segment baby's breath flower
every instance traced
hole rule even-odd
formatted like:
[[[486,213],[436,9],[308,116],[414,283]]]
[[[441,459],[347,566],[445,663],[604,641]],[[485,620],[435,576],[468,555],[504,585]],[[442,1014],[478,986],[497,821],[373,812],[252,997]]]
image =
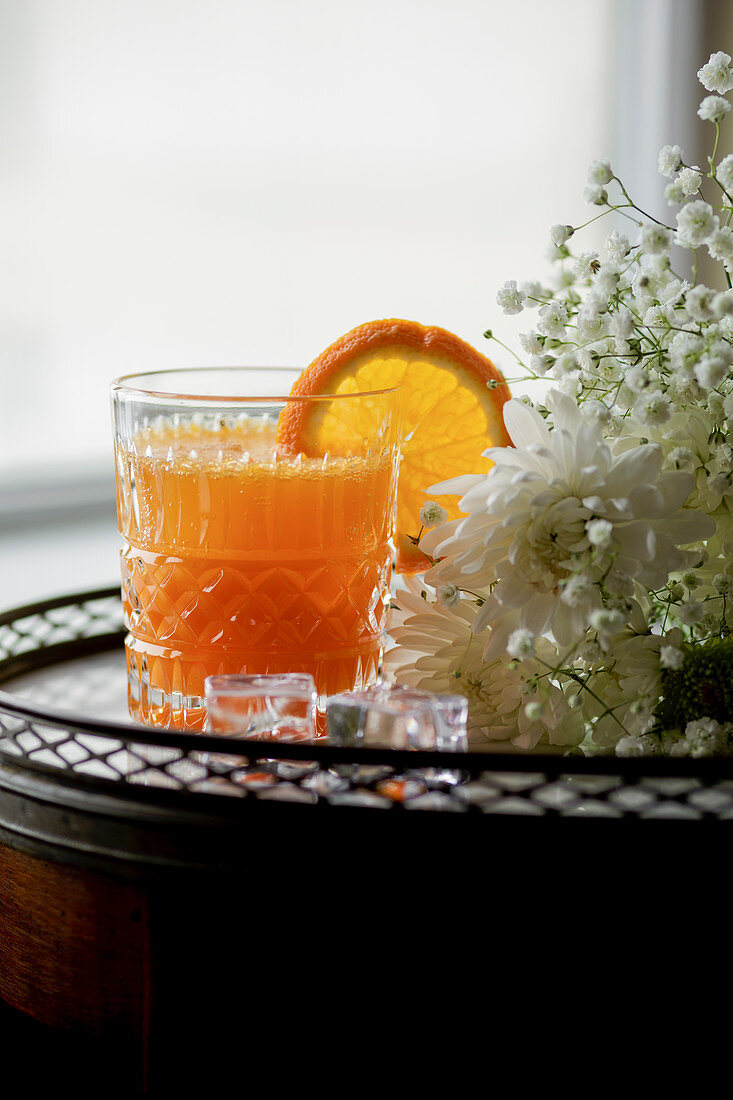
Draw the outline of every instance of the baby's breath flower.
[[[713,587],[718,594],[727,596],[733,593],[733,576],[723,573],[717,573],[713,579]]]
[[[558,224],[551,227],[550,232],[550,239],[555,247],[560,248],[570,239],[574,232],[574,228],[569,225]]]
[[[606,189],[597,184],[590,184],[584,189],[583,196],[585,201],[590,204],[602,206],[608,204],[608,195]]]
[[[725,291],[717,294],[713,300],[711,308],[714,316],[717,320],[733,315],[733,293],[729,291]]]
[[[447,584],[439,587],[436,591],[437,599],[443,606],[452,607],[459,603],[461,599],[461,590],[454,585]]]
[[[710,355],[703,358],[694,366],[694,374],[697,381],[705,390],[713,389],[718,386],[728,372],[728,363],[720,356],[716,356]]]
[[[551,355],[547,354],[541,355],[534,355],[530,357],[529,368],[533,374],[542,377],[555,365],[556,361]]]
[[[446,522],[448,515],[445,509],[438,503],[434,501],[426,501],[420,509],[419,514],[419,519],[422,526],[428,529],[435,527]]]
[[[733,71],[731,67],[731,58],[729,54],[719,51],[711,55],[707,63],[698,70],[697,75],[700,82],[707,91],[724,94],[733,89]]]
[[[561,378],[567,375],[577,372],[579,368],[579,363],[577,355],[574,351],[565,352],[558,356],[554,363],[554,372],[557,377]]]
[[[702,200],[693,200],[686,205],[677,213],[678,242],[685,247],[695,248],[706,242],[719,227],[719,220],[711,206]]]
[[[505,281],[504,285],[498,292],[496,298],[497,303],[506,315],[514,315],[523,311],[526,294],[517,288],[517,284],[515,280]]]
[[[537,327],[540,333],[555,339],[562,339],[566,333],[566,324],[568,320],[568,312],[561,301],[552,301],[539,309]]]
[[[544,707],[543,709],[542,703],[536,700],[532,700],[525,705],[524,710],[526,716],[532,723],[542,719]]]
[[[715,173],[717,178],[727,192],[733,191],[733,154],[729,154],[721,160],[717,166]]]
[[[677,172],[683,163],[683,152],[679,145],[665,145],[660,151],[658,157],[658,171],[664,176],[670,178]]]
[[[669,205],[673,205],[682,203],[686,197],[685,192],[679,180],[675,180],[667,185],[664,190],[664,195]]]
[[[525,353],[529,355],[540,355],[543,349],[544,341],[536,331],[530,331],[529,333],[519,333],[519,341]]]
[[[680,620],[687,626],[691,626],[698,622],[702,619],[705,610],[703,602],[698,601],[690,601],[680,604],[677,608],[677,614]]]
[[[546,296],[546,292],[541,283],[537,281],[526,281],[521,284],[520,291],[526,295],[526,307],[531,308],[537,304],[537,300]]]
[[[605,548],[609,545],[613,531],[613,526],[609,521],[601,519],[595,519],[590,521],[586,525],[586,534],[591,545],[601,548]]]
[[[684,469],[689,467],[695,462],[695,456],[690,448],[681,446],[672,449],[669,453],[668,460],[675,469]]]
[[[591,251],[586,251],[577,256],[574,261],[573,267],[574,271],[578,278],[585,279],[589,278],[599,270],[600,266],[597,254]]]
[[[733,230],[728,226],[722,226],[714,231],[709,240],[708,246],[711,256],[721,262],[727,267],[733,267]]]
[[[712,306],[717,292],[701,284],[696,286],[687,293],[685,303],[690,316],[695,320],[701,322],[710,320],[712,316]]]
[[[677,178],[676,182],[680,187],[685,197],[695,194],[700,188],[702,181],[702,176],[699,170],[695,167],[685,167],[680,172]]]
[[[672,414],[672,403],[667,394],[657,389],[644,391],[637,400],[634,410],[639,419],[648,426],[656,426],[666,423]]]
[[[631,246],[628,238],[617,230],[613,230],[608,236],[605,243],[605,247],[606,253],[610,262],[616,264],[621,264],[628,254]]]
[[[536,644],[536,639],[534,633],[528,629],[524,628],[519,628],[510,634],[506,647],[507,652],[512,658],[521,659],[534,655]]]
[[[660,663],[663,668],[677,670],[681,668],[684,662],[684,654],[677,646],[669,645],[663,645],[660,649]]]
[[[731,109],[730,103],[722,97],[713,95],[704,98],[699,107],[697,113],[700,118],[715,123],[719,123],[727,112]]]
[[[653,255],[668,252],[671,246],[673,236],[671,231],[665,227],[657,225],[647,225],[641,231],[639,235],[639,245],[648,254]]]
[[[609,330],[617,339],[628,340],[631,336],[634,330],[636,323],[636,319],[630,310],[622,306],[612,316],[609,323]]]
[[[588,183],[602,186],[609,183],[613,178],[613,173],[610,162],[607,158],[599,160],[594,160],[589,167],[588,172]]]
[[[634,394],[638,394],[648,387],[650,380],[648,369],[644,364],[638,364],[631,367],[625,372],[624,379],[625,383]]]

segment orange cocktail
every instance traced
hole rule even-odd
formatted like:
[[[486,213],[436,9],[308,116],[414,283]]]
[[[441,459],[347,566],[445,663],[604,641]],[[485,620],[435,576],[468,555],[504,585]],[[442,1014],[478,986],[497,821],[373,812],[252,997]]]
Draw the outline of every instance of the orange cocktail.
[[[368,403],[367,435],[346,454],[313,454],[290,453],[277,444],[277,422],[287,400],[236,394],[252,385],[252,375],[246,371],[172,372],[121,380],[114,392],[119,527],[126,543],[122,553],[122,586],[127,629],[128,693],[131,716],[147,724],[204,729],[204,679],[216,674],[305,672],[313,675],[321,698],[375,682],[380,662],[392,566],[391,547],[398,452],[393,393],[330,398],[327,405],[348,417],[347,401]]]

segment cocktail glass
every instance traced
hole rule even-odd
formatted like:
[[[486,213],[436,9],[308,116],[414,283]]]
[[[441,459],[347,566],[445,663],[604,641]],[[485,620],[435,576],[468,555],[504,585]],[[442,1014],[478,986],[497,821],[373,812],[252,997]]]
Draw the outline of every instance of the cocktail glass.
[[[125,376],[112,384],[119,531],[125,540],[121,555],[130,715],[145,725],[202,731],[206,720],[204,681],[220,675],[304,673],[314,677],[319,700],[319,731],[325,731],[325,698],[374,684],[381,662],[392,569],[391,544],[400,441],[397,390],[293,398],[288,395],[298,371],[268,368],[203,368]],[[304,454],[277,442],[277,421],[295,402],[322,427],[317,447]],[[349,427],[360,424],[358,439]]]

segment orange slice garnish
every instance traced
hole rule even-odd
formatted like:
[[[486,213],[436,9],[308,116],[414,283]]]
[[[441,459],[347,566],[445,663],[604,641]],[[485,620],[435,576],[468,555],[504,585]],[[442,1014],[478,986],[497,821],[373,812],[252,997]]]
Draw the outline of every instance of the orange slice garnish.
[[[430,495],[430,486],[454,476],[487,472],[492,463],[481,453],[490,447],[510,444],[501,409],[511,395],[503,377],[491,361],[455,335],[442,329],[395,318],[364,323],[335,341],[305,369],[293,387],[292,395],[321,395],[377,391],[399,386],[404,437],[398,487],[396,525],[397,571],[404,573],[421,572],[431,564],[416,542],[421,532],[419,512]],[[349,439],[360,440],[365,434],[366,407],[355,402],[347,419],[341,407],[338,418],[323,414],[309,403],[289,407],[279,420],[278,441],[286,450],[308,454],[347,453]],[[438,501],[452,519],[461,516],[457,496],[439,496]]]

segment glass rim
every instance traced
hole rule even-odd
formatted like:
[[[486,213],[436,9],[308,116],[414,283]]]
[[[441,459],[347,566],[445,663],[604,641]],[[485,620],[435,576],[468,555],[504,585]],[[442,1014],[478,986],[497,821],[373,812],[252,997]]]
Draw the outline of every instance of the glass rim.
[[[185,401],[198,403],[237,404],[329,401],[390,395],[399,392],[399,385],[384,388],[343,393],[257,395],[200,393],[189,391],[156,389],[133,384],[136,379],[153,379],[165,376],[176,376],[216,374],[244,374],[249,371],[273,372],[298,376],[301,372],[301,368],[282,366],[216,366],[165,368],[159,370],[135,372],[115,378],[110,384],[112,394],[122,392],[133,397]]]

